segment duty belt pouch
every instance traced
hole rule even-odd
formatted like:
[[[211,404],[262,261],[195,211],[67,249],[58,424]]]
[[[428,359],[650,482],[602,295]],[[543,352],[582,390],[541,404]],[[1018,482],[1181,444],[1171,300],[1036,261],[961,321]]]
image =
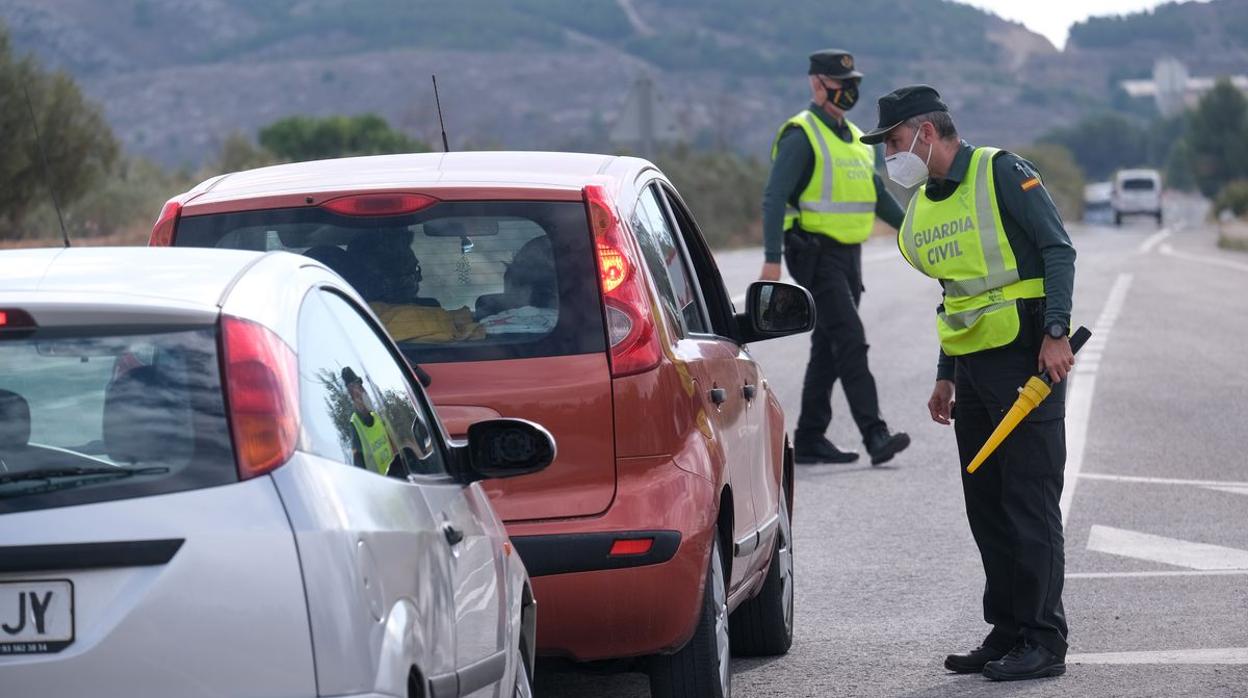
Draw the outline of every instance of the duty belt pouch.
[[[820,250],[820,243],[813,235],[802,230],[798,227],[794,227],[785,232],[785,246],[784,253],[785,261],[791,276],[799,285],[809,288],[812,284],[815,270]]]

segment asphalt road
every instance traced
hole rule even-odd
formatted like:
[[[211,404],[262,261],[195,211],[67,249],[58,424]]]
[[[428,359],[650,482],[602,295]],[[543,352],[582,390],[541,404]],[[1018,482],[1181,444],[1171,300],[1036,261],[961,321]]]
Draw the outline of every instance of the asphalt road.
[[[1215,696],[1248,695],[1248,400],[1248,254],[1220,251],[1195,202],[1173,201],[1164,229],[1145,219],[1122,226],[1072,225],[1071,232],[1079,251],[1074,319],[1097,333],[1080,360],[1068,400],[1068,460],[1065,498],[1067,569],[1065,603],[1071,629],[1067,676],[1008,685],[946,673],[941,664],[945,653],[973,648],[988,630],[981,617],[982,570],[965,518],[953,432],[930,421],[925,406],[934,378],[937,347],[931,312],[938,299],[938,287],[905,265],[889,241],[871,241],[864,252],[866,292],[861,310],[871,344],[871,360],[887,422],[915,438],[912,447],[884,469],[861,465],[799,467],[795,510],[796,636],[791,652],[782,658],[734,661],[734,690],[737,696]],[[646,696],[647,680],[637,673],[595,674],[548,663],[538,665],[538,696]],[[809,338],[801,335],[752,346],[792,423],[796,417]],[[762,264],[760,250],[738,250],[718,256],[731,292],[741,295]],[[838,387],[831,438],[842,447],[862,448]]]

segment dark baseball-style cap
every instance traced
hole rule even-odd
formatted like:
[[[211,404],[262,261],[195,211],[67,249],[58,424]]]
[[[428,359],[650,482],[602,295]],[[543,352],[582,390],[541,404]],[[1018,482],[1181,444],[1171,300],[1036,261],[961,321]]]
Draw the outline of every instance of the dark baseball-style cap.
[[[908,119],[920,115],[940,111],[948,112],[948,107],[941,99],[939,94],[933,87],[926,85],[913,85],[900,88],[878,99],[879,119],[877,128],[864,134],[860,140],[868,145],[882,142],[889,132]]]
[[[859,79],[864,75],[856,70],[853,56],[849,52],[839,49],[824,49],[813,53],[809,56],[810,64],[808,75],[823,75],[835,78],[848,79],[852,78]]]

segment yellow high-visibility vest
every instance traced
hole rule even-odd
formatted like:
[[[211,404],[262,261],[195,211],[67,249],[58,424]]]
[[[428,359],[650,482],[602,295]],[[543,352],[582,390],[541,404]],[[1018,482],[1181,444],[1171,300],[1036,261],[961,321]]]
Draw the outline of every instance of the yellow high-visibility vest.
[[[907,261],[922,273],[941,282],[945,293],[944,303],[937,312],[937,331],[943,351],[953,357],[1008,345],[1018,336],[1021,322],[1016,300],[1045,297],[1044,278],[1020,279],[1016,259],[1005,232],[996,194],[992,160],[998,149],[985,147],[974,150],[967,172],[967,177],[947,199],[937,202],[927,198],[925,184],[911,201],[899,233],[899,247]]]
[[[376,412],[371,412],[372,426],[366,426],[357,413],[353,412],[350,419],[360,440],[365,464],[367,468],[384,475],[388,473],[389,466],[394,456],[387,430]]]
[[[860,244],[869,238],[874,223],[876,202],[875,176],[875,153],[871,146],[861,143],[861,130],[846,119],[854,141],[846,143],[813,112],[805,109],[784,123],[773,142],[772,159],[776,156],[780,136],[792,125],[801,128],[811,144],[815,160],[811,180],[799,196],[797,210],[787,205],[783,228],[787,230],[797,223],[804,231],[826,235],[844,244]]]

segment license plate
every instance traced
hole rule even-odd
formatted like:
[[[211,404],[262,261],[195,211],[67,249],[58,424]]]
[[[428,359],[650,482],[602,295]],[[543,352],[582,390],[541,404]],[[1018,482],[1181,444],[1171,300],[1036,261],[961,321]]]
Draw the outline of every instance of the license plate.
[[[0,582],[0,655],[53,653],[58,652],[71,644],[74,638],[74,613],[73,586],[71,580],[31,580],[12,582]]]

